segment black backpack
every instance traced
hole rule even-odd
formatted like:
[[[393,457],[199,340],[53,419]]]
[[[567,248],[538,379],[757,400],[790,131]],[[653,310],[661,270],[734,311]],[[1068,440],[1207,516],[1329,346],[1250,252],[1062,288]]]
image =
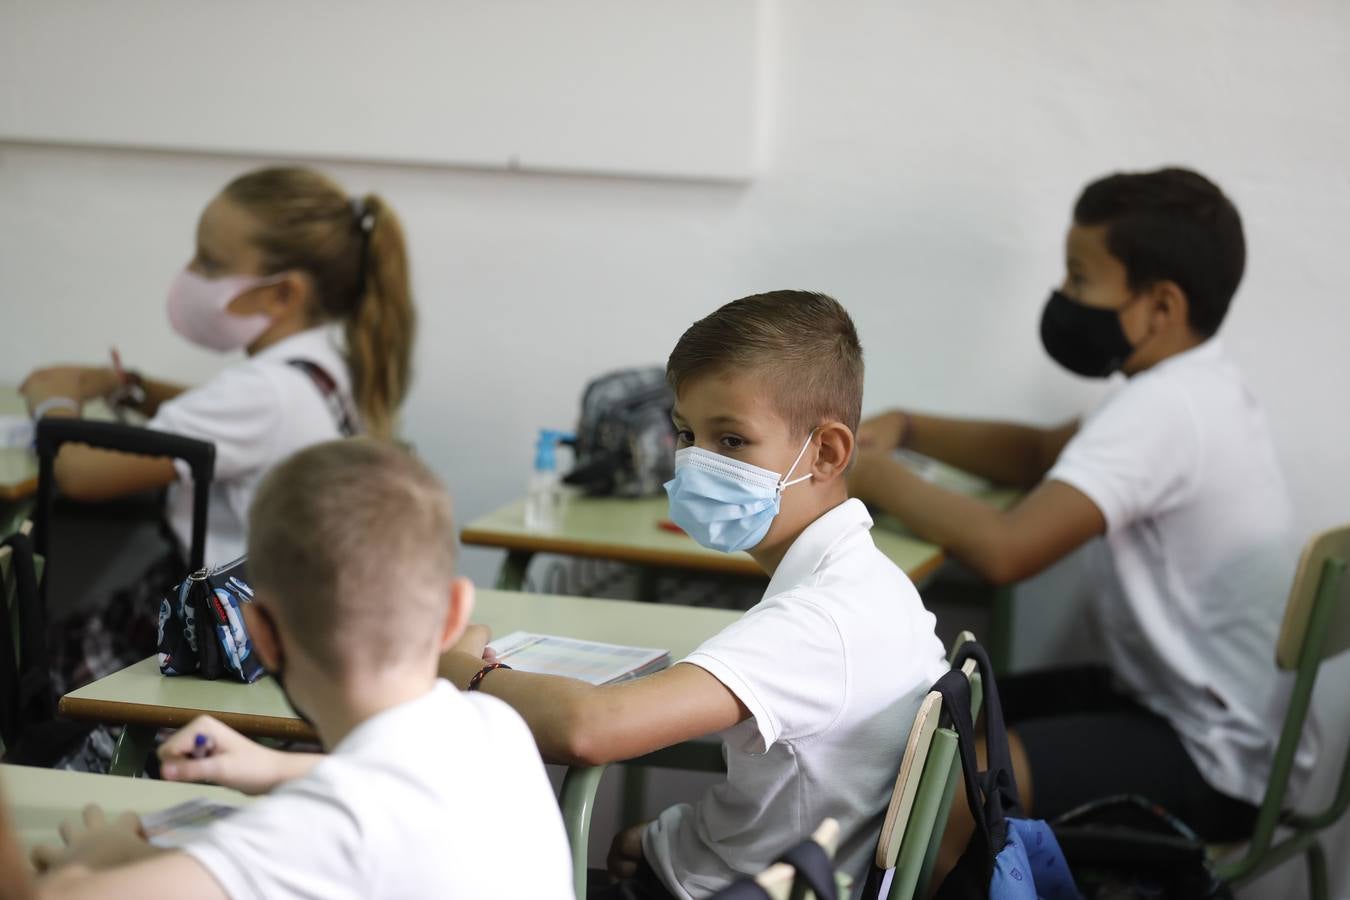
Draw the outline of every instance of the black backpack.
[[[674,476],[675,429],[670,417],[675,397],[666,382],[664,369],[658,367],[614,371],[591,381],[584,391],[576,437],[576,467],[564,479],[565,483],[583,488],[588,494],[641,497],[660,494],[663,484]]]

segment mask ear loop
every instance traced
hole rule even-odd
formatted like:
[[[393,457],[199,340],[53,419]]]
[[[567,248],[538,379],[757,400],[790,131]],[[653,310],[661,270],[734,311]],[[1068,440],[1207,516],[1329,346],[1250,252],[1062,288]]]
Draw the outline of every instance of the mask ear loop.
[[[809,473],[801,477],[790,481],[788,480],[810,446],[817,428],[813,428],[808,436],[807,440],[801,449],[797,457],[788,471],[783,477],[778,484],[776,492],[780,494],[785,488],[810,479],[814,477]]]

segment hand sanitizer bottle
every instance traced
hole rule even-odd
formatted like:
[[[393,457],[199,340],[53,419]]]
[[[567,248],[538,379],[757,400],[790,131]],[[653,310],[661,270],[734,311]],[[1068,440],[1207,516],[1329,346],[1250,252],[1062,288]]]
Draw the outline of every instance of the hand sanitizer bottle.
[[[525,525],[527,529],[537,531],[551,531],[558,528],[562,498],[562,489],[556,461],[556,448],[560,442],[573,439],[571,435],[548,429],[540,429],[538,438],[534,467],[529,482],[525,506]]]

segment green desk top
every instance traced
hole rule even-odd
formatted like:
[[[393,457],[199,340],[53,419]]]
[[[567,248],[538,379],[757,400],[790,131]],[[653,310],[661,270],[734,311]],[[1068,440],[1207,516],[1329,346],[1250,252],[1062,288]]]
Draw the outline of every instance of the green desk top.
[[[226,788],[6,765],[0,765],[0,794],[9,811],[20,842],[26,848],[47,843],[60,845],[61,841],[57,830],[62,820],[77,814],[89,803],[100,804],[113,818],[128,810],[139,814],[158,811],[200,796],[227,805],[241,805],[252,802],[252,798]]]
[[[460,535],[464,544],[518,551],[562,554],[681,569],[755,576],[764,576],[757,564],[745,553],[728,554],[704,548],[684,534],[665,530],[657,524],[668,519],[668,505],[665,497],[633,499],[573,495],[565,499],[557,527],[548,531],[527,529],[524,522],[524,500],[514,502],[468,524]],[[878,548],[917,583],[931,575],[944,560],[941,548],[913,537],[897,520],[881,515],[872,532]],[[1017,492],[992,489],[977,480],[949,468],[930,464],[933,480],[998,505],[1007,505],[1017,496]]]
[[[14,501],[24,499],[35,492],[38,469],[36,457],[29,447],[0,446],[0,501]],[[0,416],[27,416],[27,407],[21,395],[12,386],[2,386],[0,390]]]
[[[36,493],[38,473],[37,457],[30,447],[0,446],[0,501],[13,502],[27,499]],[[27,404],[14,386],[0,386],[0,416],[28,416]],[[86,414],[91,418],[102,420],[112,420],[113,413],[103,401],[95,401],[86,405]]]
[[[151,657],[64,696],[60,702],[61,713],[72,718],[118,724],[179,727],[201,713],[209,713],[247,735],[288,739],[314,739],[311,730],[292,714],[273,681],[265,678],[250,686],[226,679],[210,681],[190,676],[166,678],[158,672],[157,658]],[[740,612],[638,602],[480,590],[473,621],[489,626],[495,636],[522,630],[615,643],[668,649],[676,661],[739,617]]]

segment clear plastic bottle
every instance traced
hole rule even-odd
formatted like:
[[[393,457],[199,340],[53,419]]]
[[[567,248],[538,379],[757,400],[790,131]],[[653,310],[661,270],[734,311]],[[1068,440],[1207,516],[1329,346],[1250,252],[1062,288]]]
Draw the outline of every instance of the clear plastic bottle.
[[[534,467],[529,480],[525,506],[525,527],[534,531],[552,531],[558,527],[562,502],[562,491],[560,475],[557,469],[556,449],[560,442],[572,440],[572,435],[553,430],[540,429],[537,443]]]

